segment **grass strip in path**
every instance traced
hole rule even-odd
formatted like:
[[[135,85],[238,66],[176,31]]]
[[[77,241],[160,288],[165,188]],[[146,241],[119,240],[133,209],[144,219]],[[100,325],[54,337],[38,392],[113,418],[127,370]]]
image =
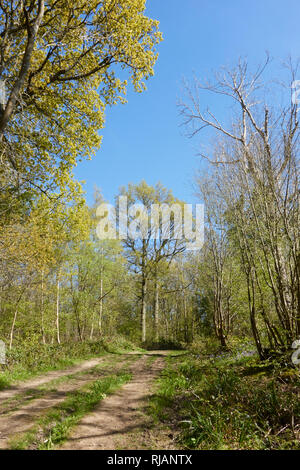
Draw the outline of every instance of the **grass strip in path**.
[[[26,390],[16,395],[14,395],[10,398],[1,402],[0,407],[0,417],[9,413],[11,413],[17,410],[21,407],[32,401],[43,397],[52,392],[58,392],[63,385],[67,382],[76,384],[80,378],[84,378],[91,375],[91,380],[99,374],[98,371],[106,368],[110,366],[114,366],[120,364],[120,356],[110,356],[104,358],[94,367],[86,369],[82,369],[78,372],[70,374],[58,376],[50,381],[46,381],[34,388],[26,388]],[[131,360],[129,356],[125,358],[125,362]]]
[[[145,434],[152,425],[144,411],[146,405],[151,394],[155,380],[165,366],[165,358],[169,353],[165,351],[156,351],[155,354],[147,352],[142,359],[138,361],[130,368],[133,376],[131,381],[126,384],[115,393],[111,395],[92,412],[83,418],[71,434],[67,441],[61,449],[86,450],[119,449],[130,450],[148,448],[152,444],[146,439],[144,439]]]
[[[77,376],[72,378],[72,380],[64,381],[58,385],[56,389],[47,391],[45,395],[40,398],[35,399],[25,405],[18,408],[17,410],[7,414],[2,414],[0,418],[0,448],[5,449],[9,445],[9,441],[13,435],[22,435],[26,432],[30,431],[33,427],[34,423],[52,409],[65,401],[69,394],[85,388],[93,382],[97,380],[103,380],[107,377],[111,376],[127,368],[128,362],[133,362],[138,359],[137,357],[125,356],[122,360],[118,357],[118,361],[114,360],[104,368],[102,363],[92,369],[85,371]]]
[[[50,449],[54,446],[61,443],[66,439],[71,428],[75,426],[84,415],[93,410],[95,406],[109,394],[113,392],[131,379],[131,374],[127,371],[121,371],[118,373],[95,381],[87,387],[74,392],[61,404],[53,409],[45,416],[38,420],[34,429],[31,430],[20,438],[16,438],[10,442],[10,449],[39,449],[41,450]]]

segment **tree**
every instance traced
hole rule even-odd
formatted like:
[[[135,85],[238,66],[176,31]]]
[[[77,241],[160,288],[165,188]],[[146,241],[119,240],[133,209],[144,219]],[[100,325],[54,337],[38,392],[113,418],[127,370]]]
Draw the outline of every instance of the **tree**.
[[[287,348],[299,334],[300,297],[299,282],[299,239],[299,154],[298,141],[299,133],[297,104],[293,102],[289,93],[284,106],[273,107],[269,104],[260,104],[260,79],[268,63],[268,58],[265,64],[257,69],[252,75],[248,70],[248,64],[241,61],[235,69],[217,74],[217,82],[204,84],[196,80],[194,88],[188,86],[189,102],[181,105],[186,125],[191,126],[190,135],[193,136],[207,127],[222,135],[213,158],[201,154],[215,166],[214,175],[219,196],[227,206],[227,221],[230,226],[230,234],[235,236],[247,282],[250,320],[254,339],[261,358],[268,354],[268,350],[263,343],[262,336],[267,336],[269,347]],[[231,128],[222,124],[212,111],[203,112],[199,96],[204,91],[225,96],[233,102],[238,115]],[[295,77],[295,70],[290,64],[291,82]],[[267,293],[271,293],[272,301],[271,305],[265,300],[270,298]],[[263,332],[258,330],[262,320]],[[273,307],[276,313],[274,317]]]
[[[79,158],[90,157],[102,141],[98,133],[103,126],[105,106],[125,101],[124,96],[127,84],[122,69],[128,71],[132,84],[138,92],[145,88],[144,81],[154,74],[153,67],[157,58],[155,47],[161,40],[161,34],[158,30],[158,23],[144,15],[145,0],[91,0],[60,1],[52,0],[14,1],[4,0],[0,6],[0,80],[5,83],[8,98],[0,117],[0,147],[2,162],[0,185],[5,191],[0,203],[7,212],[11,205],[17,204],[21,193],[30,197],[34,191],[51,192],[55,189],[73,187],[71,171]],[[9,199],[4,197],[9,193]]]
[[[182,207],[182,203],[173,196],[172,192],[166,189],[159,183],[154,187],[149,186],[144,180],[138,185],[129,184],[127,189],[123,188],[120,193],[120,195],[127,198],[127,207],[126,211],[129,215],[128,219],[129,227],[133,227],[138,236],[136,237],[130,232],[128,237],[123,241],[126,255],[128,261],[135,273],[139,275],[141,307],[141,320],[142,342],[146,342],[146,322],[148,283],[152,277],[155,281],[155,323],[156,327],[155,337],[158,338],[159,292],[159,265],[164,260],[171,261],[177,254],[182,252],[185,248],[183,241],[183,234],[181,239],[176,239],[176,230],[182,227],[183,221],[181,211]],[[169,217],[159,222],[159,209],[168,211]],[[152,211],[156,204],[156,223],[150,224]],[[176,217],[176,209],[180,210],[179,218]],[[144,207],[139,207],[140,203]]]
[[[219,197],[217,184],[215,179],[207,177],[203,179],[203,174],[197,178],[197,184],[199,191],[199,195],[205,204],[205,210],[207,226],[206,229],[206,243],[204,247],[204,260],[206,261],[205,274],[211,281],[210,289],[212,293],[213,301],[213,322],[216,335],[220,342],[222,347],[227,348],[227,338],[231,329],[231,322],[234,312],[231,304],[232,300],[233,276],[232,268],[234,253],[228,235],[228,224],[226,218],[226,205],[223,199]]]
[[[8,312],[11,304],[19,306],[25,295],[32,296],[38,284],[40,288],[38,296],[41,300],[39,312],[40,316],[37,322],[44,341],[45,341],[45,291],[47,279],[51,274],[56,273],[58,282],[60,271],[66,256],[66,246],[71,243],[75,244],[88,236],[89,222],[87,208],[79,200],[72,205],[67,197],[63,202],[56,204],[43,195],[31,205],[31,210],[24,223],[11,225],[1,236],[1,240],[0,283],[2,300],[8,301]],[[59,341],[59,298],[57,294],[56,301],[56,336]],[[12,341],[18,312],[15,307],[11,331],[11,343]]]

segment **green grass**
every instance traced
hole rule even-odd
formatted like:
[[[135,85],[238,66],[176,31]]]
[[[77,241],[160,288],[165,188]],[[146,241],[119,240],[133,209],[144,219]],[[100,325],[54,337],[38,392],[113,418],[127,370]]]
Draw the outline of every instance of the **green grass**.
[[[183,447],[191,449],[300,449],[300,382],[299,371],[282,367],[278,363],[259,364],[255,358],[245,358],[237,360],[230,356],[217,359],[204,359],[191,355],[168,359],[168,365],[159,380],[157,393],[150,399],[149,412],[157,421],[169,423],[179,431],[179,444]]]
[[[183,356],[189,354],[189,352],[185,350],[173,350],[168,353],[168,357],[172,357]]]
[[[67,399],[60,405],[56,407],[44,416],[38,420],[33,429],[32,429],[23,436],[15,438],[11,441],[10,448],[14,450],[18,450],[32,448],[30,449],[48,450],[64,442],[67,438],[70,431],[80,420],[84,415],[93,410],[99,402],[131,379],[131,374],[127,371],[123,371],[118,373],[96,381],[89,386],[71,393]]]
[[[12,385],[13,383],[27,380],[41,374],[49,372],[55,370],[63,370],[76,365],[85,360],[91,359],[96,356],[88,354],[90,355],[83,355],[83,357],[74,359],[71,358],[67,359],[57,359],[55,363],[51,364],[40,364],[33,367],[28,367],[22,364],[18,364],[0,373],[0,390],[4,389]],[[100,354],[102,355],[108,354],[104,352]]]
[[[0,390],[8,387],[18,381],[23,381],[33,377],[53,370],[64,369],[75,365],[85,360],[105,355],[109,353],[121,354],[127,351],[137,349],[132,343],[121,337],[103,338],[101,340],[93,342],[90,341],[82,343],[66,343],[58,345],[44,345],[34,342],[24,342],[16,346],[10,351],[7,352],[7,361],[6,365],[0,365]]]
[[[119,356],[110,356],[99,364],[95,366],[84,371],[77,372],[72,374],[63,375],[62,377],[56,378],[47,383],[41,385],[34,389],[29,389],[24,392],[2,402],[1,403],[1,407],[6,413],[11,412],[17,409],[24,404],[36,399],[42,397],[46,395],[50,392],[56,392],[59,385],[68,381],[73,381],[77,379],[86,375],[99,375],[97,371],[108,368],[113,367],[118,364],[120,360]],[[125,358],[124,365],[129,362],[135,359],[134,356]]]

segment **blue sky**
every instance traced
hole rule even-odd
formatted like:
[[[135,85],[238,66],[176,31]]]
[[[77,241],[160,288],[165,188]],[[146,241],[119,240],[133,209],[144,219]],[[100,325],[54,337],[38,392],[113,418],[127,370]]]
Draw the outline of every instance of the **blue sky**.
[[[159,57],[155,69],[155,76],[147,82],[147,91],[141,94],[129,90],[127,95],[128,103],[107,109],[106,116],[106,127],[101,133],[103,137],[103,144],[92,161],[79,163],[75,172],[76,178],[86,181],[87,201],[92,204],[94,186],[98,185],[107,201],[112,201],[120,186],[138,182],[145,179],[149,185],[160,181],[174,192],[175,196],[189,202],[195,202],[192,185],[194,172],[199,166],[199,159],[196,155],[198,144],[206,145],[204,134],[198,142],[187,139],[181,126],[181,120],[176,103],[182,95],[182,78],[192,79],[193,73],[202,78],[210,76],[213,71],[224,65],[234,65],[240,56],[246,57],[253,66],[263,61],[266,49],[274,59],[275,70],[279,63],[289,55],[295,58],[300,57],[300,37],[299,30],[300,4],[298,0],[147,0],[147,15],[159,20],[164,39],[159,48]],[[222,103],[213,102],[214,110],[225,119],[227,111]]]

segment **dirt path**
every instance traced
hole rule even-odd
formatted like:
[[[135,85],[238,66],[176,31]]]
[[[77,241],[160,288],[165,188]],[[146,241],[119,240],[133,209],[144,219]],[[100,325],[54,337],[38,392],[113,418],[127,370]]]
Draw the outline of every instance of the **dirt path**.
[[[55,370],[20,383],[18,383],[6,389],[0,391],[0,406],[3,401],[10,399],[14,397],[19,394],[25,394],[29,389],[34,389],[42,385],[49,383],[54,380],[62,377],[68,375],[83,372],[94,367],[110,357],[112,357],[115,355],[105,355],[98,358],[88,360],[81,363],[75,366],[70,367],[66,369],[60,370]]]
[[[111,363],[107,363],[108,367],[96,368],[96,366],[105,365],[108,358],[107,356],[96,360],[88,361],[75,368],[62,371],[55,371],[56,373],[47,376],[46,381],[44,377],[39,377],[38,380],[30,381],[30,388],[28,382],[23,387],[21,383],[17,391],[31,390],[32,396],[32,400],[26,404],[17,405],[18,409],[12,412],[8,412],[5,408],[0,413],[0,449],[8,449],[11,438],[21,434],[31,429],[36,419],[45,413],[50,409],[64,401],[69,393],[81,388],[98,379],[112,374],[124,367],[128,360],[132,361],[132,356],[125,355],[115,364],[110,356]],[[44,396],[40,397],[34,398],[34,392],[41,392],[41,389],[32,389],[32,385],[40,386],[62,377],[66,376],[68,372],[75,375],[60,383],[54,384],[54,390],[48,390],[44,391]]]
[[[152,351],[134,363],[131,369],[133,376],[132,380],[112,395],[108,397],[98,405],[94,412],[84,417],[71,435],[68,441],[59,449],[79,450],[83,449],[94,450],[109,449],[107,450],[126,449],[139,449],[143,448],[143,439],[149,427],[149,418],[142,411],[153,389],[154,381],[165,366],[164,356],[168,353],[164,351]],[[172,440],[168,439],[169,442],[163,442],[163,448],[174,448]],[[157,358],[149,363],[149,355],[157,355]]]

